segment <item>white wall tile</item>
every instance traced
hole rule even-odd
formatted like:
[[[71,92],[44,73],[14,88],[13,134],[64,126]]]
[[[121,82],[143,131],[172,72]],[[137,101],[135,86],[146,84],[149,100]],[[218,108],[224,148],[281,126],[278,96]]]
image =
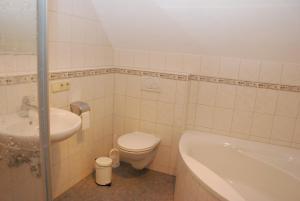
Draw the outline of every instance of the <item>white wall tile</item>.
[[[188,102],[188,95],[189,83],[184,81],[177,81],[176,84],[176,98],[175,100],[176,104],[184,105],[185,104]]]
[[[296,120],[295,118],[284,117],[280,116],[275,116],[273,125],[272,134],[272,139],[289,142],[292,140],[293,134],[295,128],[295,124]]]
[[[135,51],[134,54],[134,67],[138,67],[147,68],[149,67],[149,61],[150,63],[149,57],[149,53],[145,51]]]
[[[71,45],[68,43],[56,43],[55,50],[56,54],[56,58],[55,69],[66,69],[70,68],[71,64]]]
[[[117,94],[124,95],[126,95],[127,78],[127,75],[124,75],[119,74],[115,75],[115,87],[114,85],[115,89],[114,90],[116,91],[113,91]]]
[[[114,114],[121,116],[124,116],[125,114],[125,104],[124,104],[126,100],[126,97],[121,95],[117,95],[117,93],[114,97]]]
[[[2,74],[13,73],[17,72],[16,71],[16,60],[14,55],[1,55],[0,58],[0,69]]]
[[[143,119],[140,123],[140,129],[142,132],[149,133],[155,133],[156,129],[156,123],[147,121],[143,121]]]
[[[207,128],[212,128],[213,123],[214,109],[213,107],[201,105],[197,105],[197,111],[196,116],[195,125]]]
[[[296,122],[296,126],[294,136],[293,142],[295,143],[299,143],[300,145],[300,118],[297,118]]]
[[[258,61],[254,60],[242,60],[240,65],[239,78],[239,79],[244,80],[253,81],[257,81],[259,79],[260,67],[260,63]]]
[[[128,133],[138,131],[139,129],[139,121],[138,119],[126,118],[124,124],[124,133]]]
[[[256,88],[244,87],[237,87],[236,102],[236,108],[239,110],[252,111],[254,108],[256,96],[256,92],[257,90]]]
[[[49,4],[49,9],[52,10],[59,11],[57,12],[63,13],[72,14],[73,10],[73,0],[66,0],[62,1],[58,0],[51,0],[50,2],[49,0],[48,6]]]
[[[199,83],[196,81],[190,81],[189,96],[189,103],[197,103],[198,99],[198,97]]]
[[[251,132],[252,135],[255,136],[263,138],[269,138],[271,135],[273,123],[273,117],[272,115],[255,113],[253,119],[252,127]]]
[[[161,101],[170,103],[174,103],[175,102],[176,88],[176,81],[167,79],[161,79],[160,82],[160,91],[158,99]]]
[[[166,61],[165,70],[171,72],[183,72],[184,70],[184,58],[183,54],[182,54],[168,53],[170,54],[166,54]]]
[[[126,99],[126,116],[131,118],[135,118],[138,119],[140,114],[140,100],[136,98],[128,97]]]
[[[239,58],[235,58],[223,57],[221,59],[221,64],[219,76],[222,77],[226,78],[237,79],[238,77],[240,64],[240,60]]]
[[[166,62],[166,58],[165,54],[158,52],[150,52],[150,66],[149,66],[151,69],[162,70],[165,68]]]
[[[207,76],[218,76],[220,69],[220,59],[219,57],[209,56],[202,56],[201,69],[201,74]]]
[[[157,113],[157,103],[156,101],[144,100],[141,103],[141,119],[145,121],[149,121],[154,122],[156,121]]]
[[[229,109],[219,108],[215,108],[214,115],[214,123],[213,127],[215,130],[228,131],[231,129],[231,126],[233,114],[233,110]]]
[[[16,72],[21,73],[28,73],[27,68],[30,64],[29,62],[30,62],[29,58],[30,59],[28,55],[16,55],[15,58],[16,63],[15,70]]]
[[[257,93],[255,105],[255,109],[254,109],[256,112],[268,114],[274,114],[276,106],[278,94],[278,92],[273,90],[259,89],[257,89]]]
[[[295,117],[298,115],[300,103],[300,96],[298,93],[286,92],[280,92],[278,98],[277,106],[276,109],[276,113],[277,115],[281,115],[289,117]]]
[[[216,105],[217,107],[228,108],[234,108],[235,101],[236,95],[236,86],[228,85],[218,85],[217,93],[216,98]]]
[[[156,128],[155,135],[161,139],[161,145],[167,146],[171,146],[172,145],[172,141],[173,129],[171,126],[169,126],[161,124],[156,124]]]
[[[217,88],[218,88],[218,85],[213,83],[203,82],[199,82],[198,93],[198,104],[206,105],[211,106],[215,104]]]
[[[186,114],[186,106],[184,105],[180,105],[176,104],[174,107],[174,126],[179,127],[183,127],[185,126]]]
[[[84,45],[76,44],[75,43],[71,45],[71,67],[76,69],[85,67],[85,62],[86,58],[85,51],[85,47]]]
[[[267,61],[265,61],[261,63],[261,68],[260,77],[259,81],[263,82],[274,83],[280,83],[281,79],[282,69],[282,64],[280,63],[273,62]]]
[[[201,72],[201,57],[202,56],[198,55],[185,54],[184,57],[184,71],[187,72],[193,73],[196,74],[200,74]]]
[[[299,85],[300,85],[300,66],[299,64],[295,64],[287,63],[289,64],[284,64],[283,67],[282,76],[281,80],[282,84]]]
[[[192,126],[192,127],[194,126],[197,112],[197,104],[188,104],[187,108],[187,112],[186,119],[187,126]]]
[[[248,135],[250,131],[252,119],[253,118],[253,114],[252,112],[244,111],[235,111],[233,118],[232,127],[232,132],[234,132],[242,134]]]
[[[138,76],[128,76],[127,78],[126,95],[132,97],[138,98],[141,97],[141,78]]]
[[[80,43],[85,43],[86,40],[85,35],[86,23],[87,21],[88,20],[77,17],[72,16],[74,17],[71,18],[71,42]]]
[[[119,55],[119,65],[124,66],[133,66],[134,62],[134,52],[130,50],[120,50]]]
[[[158,102],[157,117],[157,122],[162,124],[171,125],[173,124],[174,112],[174,105],[169,103]]]

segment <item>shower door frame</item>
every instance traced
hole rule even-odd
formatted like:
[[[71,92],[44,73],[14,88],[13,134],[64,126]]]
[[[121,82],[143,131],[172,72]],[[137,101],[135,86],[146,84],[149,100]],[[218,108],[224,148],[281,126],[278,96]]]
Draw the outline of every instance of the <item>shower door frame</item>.
[[[37,28],[38,36],[37,43],[38,67],[37,71],[38,89],[39,115],[39,134],[40,138],[41,166],[41,170],[43,186],[43,201],[52,201],[51,164],[50,145],[50,128],[49,115],[48,82],[48,53],[47,42],[48,44],[47,35],[47,23],[48,25],[47,17],[48,11],[47,0],[37,0]]]

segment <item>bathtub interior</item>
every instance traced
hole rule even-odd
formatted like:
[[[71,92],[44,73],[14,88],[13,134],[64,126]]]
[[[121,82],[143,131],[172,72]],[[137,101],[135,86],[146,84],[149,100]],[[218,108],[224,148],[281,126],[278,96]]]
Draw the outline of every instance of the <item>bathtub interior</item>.
[[[183,137],[180,144],[180,150],[189,166],[192,172],[203,181],[203,177],[202,173],[198,171],[200,165],[207,168],[212,172],[211,175],[216,175],[222,180],[227,184],[222,184],[224,188],[229,188],[225,185],[229,184],[234,189],[246,200],[277,201],[287,200],[292,201],[300,201],[300,182],[299,150],[295,150],[288,148],[247,141],[210,134],[188,132]],[[208,184],[206,179],[204,183]],[[230,200],[238,200],[236,199],[227,199]],[[221,193],[218,189],[217,193]],[[223,192],[220,196],[224,196]]]

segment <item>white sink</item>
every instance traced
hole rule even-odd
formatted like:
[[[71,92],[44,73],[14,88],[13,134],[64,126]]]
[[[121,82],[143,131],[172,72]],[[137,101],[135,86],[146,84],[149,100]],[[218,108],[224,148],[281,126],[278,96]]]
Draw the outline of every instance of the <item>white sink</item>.
[[[32,110],[29,113],[28,117],[20,117],[20,115],[16,113],[7,115],[0,116],[0,136],[5,137],[12,137],[16,140],[38,140],[39,131],[38,118],[37,112]],[[50,136],[51,142],[61,141],[70,137],[80,130],[81,126],[81,118],[77,115],[69,111],[55,108],[50,108]]]

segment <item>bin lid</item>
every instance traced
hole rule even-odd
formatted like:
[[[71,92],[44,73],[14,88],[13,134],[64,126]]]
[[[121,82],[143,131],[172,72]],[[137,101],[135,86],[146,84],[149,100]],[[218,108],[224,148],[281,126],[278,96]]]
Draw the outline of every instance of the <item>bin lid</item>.
[[[96,164],[99,166],[111,166],[112,164],[112,159],[108,157],[100,157],[96,159]]]

